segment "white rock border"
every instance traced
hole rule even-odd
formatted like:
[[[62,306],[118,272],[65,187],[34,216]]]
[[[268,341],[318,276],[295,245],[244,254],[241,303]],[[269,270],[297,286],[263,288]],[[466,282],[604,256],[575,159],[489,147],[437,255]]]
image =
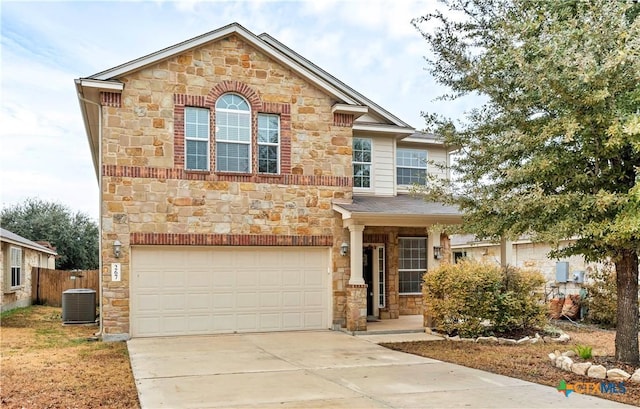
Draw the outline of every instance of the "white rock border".
[[[447,335],[436,334],[433,330],[430,334],[442,336],[446,340],[456,342],[470,342],[490,344],[497,344],[501,345],[508,344],[516,345],[525,344],[548,343],[567,343],[570,339],[569,335],[564,333],[557,337],[542,337],[537,332],[533,338],[527,336],[518,340],[506,338],[496,337],[495,336],[471,338],[462,338],[459,336],[455,336],[451,337]]]
[[[594,365],[590,362],[573,362],[572,357],[576,356],[575,351],[568,351],[561,353],[558,349],[553,352],[548,354],[551,364],[560,369],[577,374],[600,380],[606,379],[617,382],[622,381],[628,381],[640,383],[640,368],[635,371],[632,375],[618,368],[608,369],[601,365]]]

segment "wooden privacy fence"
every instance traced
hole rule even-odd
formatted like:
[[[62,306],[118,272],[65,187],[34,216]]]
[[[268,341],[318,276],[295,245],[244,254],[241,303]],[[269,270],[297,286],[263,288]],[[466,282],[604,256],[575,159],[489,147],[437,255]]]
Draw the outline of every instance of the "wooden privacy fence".
[[[69,289],[84,288],[96,290],[96,303],[99,303],[99,270],[81,270],[73,271],[55,270],[43,268],[33,267],[31,271],[32,279],[32,303],[37,304],[61,307],[62,303],[62,293]]]

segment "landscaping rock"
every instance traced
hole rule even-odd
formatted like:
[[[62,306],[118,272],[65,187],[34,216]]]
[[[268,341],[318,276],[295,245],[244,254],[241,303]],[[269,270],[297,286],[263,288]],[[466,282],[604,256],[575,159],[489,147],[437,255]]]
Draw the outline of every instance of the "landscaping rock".
[[[540,338],[534,338],[530,340],[530,344],[535,344],[542,341],[541,340]]]
[[[476,339],[472,338],[461,338],[461,341],[464,342],[476,342]]]
[[[615,369],[611,369],[606,372],[607,379],[613,381],[625,381],[627,380],[632,376],[625,371],[617,368],[613,368]]]
[[[592,365],[592,363],[588,362],[584,362],[586,363],[574,363],[571,369],[573,373],[580,375],[586,375],[588,370]]]
[[[557,356],[555,361],[555,365],[556,367],[561,369],[562,367],[563,361],[568,358],[561,356]]]
[[[564,356],[569,357],[575,357],[577,355],[575,351],[570,350],[568,351],[567,351],[561,354]]]
[[[605,367],[601,365],[593,365],[587,370],[587,375],[592,378],[599,379],[606,379],[607,371]]]
[[[529,342],[532,339],[528,336],[524,336],[526,337],[520,339],[516,341],[517,344],[521,344]]]
[[[635,373],[631,376],[630,380],[636,382],[640,382],[640,369],[639,369],[634,372]]]
[[[558,338],[558,342],[567,342],[571,339],[569,335],[565,333],[564,333]]]
[[[548,356],[551,361],[551,362],[555,364],[556,357],[557,357],[555,353],[549,353]]]
[[[573,360],[571,358],[567,357],[564,357],[566,358],[562,361],[561,368],[566,371],[572,371]]]
[[[517,341],[512,339],[504,338],[498,338],[498,343],[502,345],[505,344],[516,344]]]
[[[461,339],[459,335],[455,335],[457,336],[450,337],[446,336],[448,337],[446,339],[450,341],[459,342]]]
[[[498,341],[498,339],[496,337],[492,336],[488,337],[478,337],[477,340],[478,343],[497,343]]]

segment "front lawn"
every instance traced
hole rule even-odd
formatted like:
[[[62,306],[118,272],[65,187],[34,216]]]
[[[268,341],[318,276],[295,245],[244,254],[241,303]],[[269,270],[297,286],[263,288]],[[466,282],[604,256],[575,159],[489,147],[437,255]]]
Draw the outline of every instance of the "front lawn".
[[[596,379],[578,375],[558,369],[550,363],[548,355],[557,349],[563,352],[573,349],[577,345],[592,346],[594,358],[592,361],[597,363],[600,358],[614,355],[615,332],[584,326],[579,328],[571,325],[562,325],[562,329],[571,336],[571,340],[566,344],[544,343],[520,345],[493,345],[474,343],[446,341],[429,341],[381,344],[392,349],[508,376],[548,386],[557,387],[563,378],[567,384],[580,382],[599,383]],[[640,383],[626,381],[624,394],[605,393],[596,395],[603,398],[636,406],[640,405]],[[604,365],[609,369],[614,368],[613,364]],[[570,404],[571,396],[567,396],[567,404]]]
[[[0,316],[0,342],[2,350],[0,378],[0,408],[92,408],[97,407],[120,408],[139,408],[137,393],[130,366],[126,343],[108,343],[92,340],[94,333],[99,330],[97,326],[62,326],[61,308],[33,306],[6,312]]]

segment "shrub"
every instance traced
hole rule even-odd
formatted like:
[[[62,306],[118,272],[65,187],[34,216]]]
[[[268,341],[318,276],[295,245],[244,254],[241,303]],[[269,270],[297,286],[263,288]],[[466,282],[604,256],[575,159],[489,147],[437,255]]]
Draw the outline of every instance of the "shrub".
[[[616,273],[613,264],[606,264],[602,267],[596,268],[589,273],[590,283],[585,286],[587,292],[587,296],[585,300],[588,310],[587,316],[588,320],[594,323],[608,327],[615,327],[617,324],[617,302]]]
[[[423,295],[425,308],[435,321],[435,328],[450,335],[457,334],[466,338],[540,327],[545,321],[545,309],[538,291],[544,286],[544,278],[541,273],[511,268],[504,269],[496,265],[477,262],[472,260],[464,260],[456,264],[446,264],[424,275]]]

